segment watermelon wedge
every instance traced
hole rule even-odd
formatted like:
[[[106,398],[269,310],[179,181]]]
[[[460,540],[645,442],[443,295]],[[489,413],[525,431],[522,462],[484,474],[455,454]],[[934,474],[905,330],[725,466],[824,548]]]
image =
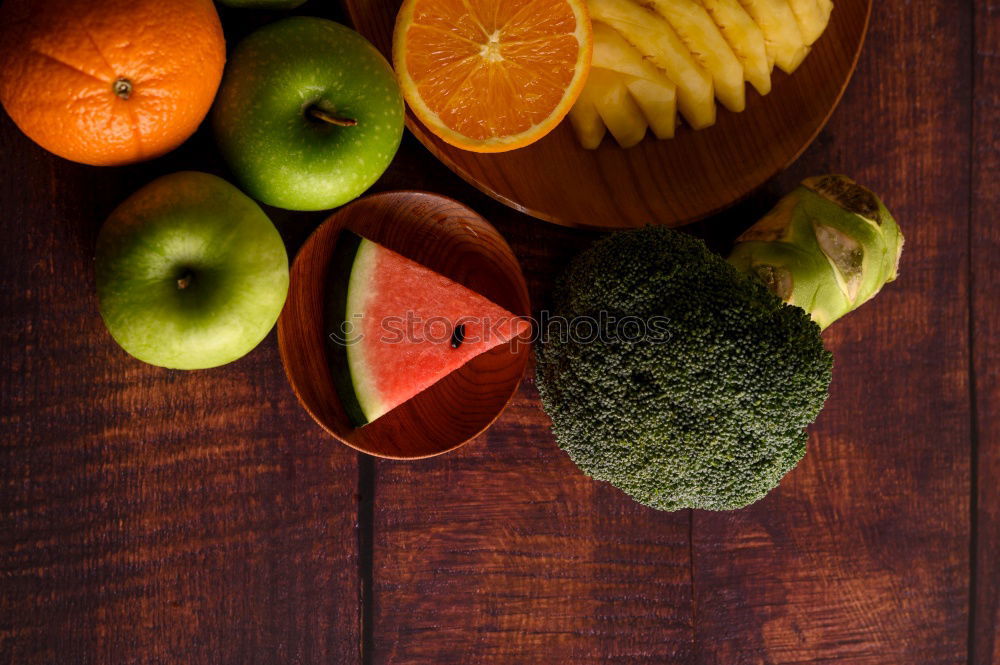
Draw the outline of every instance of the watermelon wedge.
[[[334,283],[329,320],[341,332],[332,334],[335,345],[332,362],[335,381],[345,410],[356,428],[368,424],[437,382],[475,357],[526,332],[531,324],[479,294],[383,246],[345,230],[338,238],[332,265]]]

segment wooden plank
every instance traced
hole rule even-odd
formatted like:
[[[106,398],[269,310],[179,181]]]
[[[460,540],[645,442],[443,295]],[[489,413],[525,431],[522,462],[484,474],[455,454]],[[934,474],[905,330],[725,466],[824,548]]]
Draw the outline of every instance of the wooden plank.
[[[1000,485],[997,481],[1000,477],[1000,379],[996,368],[1000,362],[1000,228],[995,219],[1000,203],[1000,188],[996,179],[1000,173],[1000,136],[996,123],[1000,107],[1000,1],[985,0],[975,4],[975,59],[972,173],[972,199],[971,236],[973,336],[972,363],[974,392],[976,457],[974,461],[977,512],[975,516],[976,538],[974,545],[973,663],[980,665],[1000,665],[1000,640],[997,635],[1000,621]]]
[[[970,7],[942,0],[911,3],[900,0],[876,4],[869,44],[847,96],[818,143],[779,181],[786,190],[804,176],[827,171],[846,172],[883,195],[907,235],[900,278],[873,302],[832,327],[825,338],[836,355],[835,378],[827,408],[813,428],[808,455],[775,493],[747,510],[729,514],[695,513],[693,525],[697,663],[728,665],[758,663],[947,664],[966,663],[969,569],[969,429],[967,255]]]
[[[203,132],[173,156],[127,169],[98,169],[75,165],[44,153],[22,136],[4,114],[0,114],[0,223],[5,241],[0,245],[5,284],[0,301],[0,663],[186,663],[357,663],[360,646],[356,456],[324,435],[299,408],[283,374],[273,333],[249,356],[225,368],[189,373],[152,368],[128,357],[108,336],[97,311],[92,262],[97,228],[113,207],[136,187],[158,175],[183,168],[220,169],[210,134]],[[292,247],[308,217],[271,213],[280,218]]]
[[[965,232],[968,150],[968,13],[940,0],[916,4],[880,4],[856,83],[828,131],[794,169],[722,219],[697,228],[721,246],[801,176],[830,169],[847,171],[887,196],[910,240],[901,281],[828,334],[838,357],[837,382],[806,461],[775,495],[743,513],[694,515],[696,566],[689,570],[689,515],[650,511],[583,477],[552,443],[530,382],[494,429],[453,456],[411,464],[365,463],[361,488],[355,456],[329,440],[300,412],[283,379],[272,335],[253,355],[225,369],[191,375],[156,370],[127,359],[106,336],[96,315],[89,257],[100,220],[127,194],[154,176],[181,168],[223,170],[206,133],[163,161],[115,171],[78,167],[44,155],[0,118],[0,222],[8,240],[0,249],[6,284],[0,308],[0,662],[357,663],[610,663],[964,662],[967,631],[969,426]],[[522,259],[536,303],[542,302],[552,276],[590,237],[527,220],[466,187],[408,137],[398,160],[376,189],[425,188],[457,196],[496,223]],[[995,358],[994,258],[985,244],[975,263],[980,452],[980,591],[975,618],[980,654],[995,655],[996,596],[989,555],[997,550],[996,437],[989,361]],[[980,156],[976,227],[987,233],[996,151]],[[324,215],[291,215],[271,210],[292,249]],[[370,574],[375,592],[364,637],[359,624],[358,589]],[[227,35],[242,34],[268,15],[227,11]],[[378,503],[364,496],[361,533],[355,530],[358,492],[375,489]],[[985,105],[975,124],[981,136],[992,136]],[[979,49],[985,70],[994,47]],[[312,1],[305,12],[334,11]],[[980,73],[980,90],[994,81]],[[996,16],[992,1],[980,15]]]
[[[658,513],[634,504],[615,489],[586,479],[555,445],[539,407],[533,380],[529,378],[507,411],[488,433],[453,454],[411,463],[375,462],[372,663],[461,665],[630,663],[691,662],[688,515]],[[595,237],[526,218],[473,191],[442,166],[407,150],[417,142],[408,136],[402,155],[380,187],[408,186],[458,196],[499,228],[522,261],[536,309],[561,265]]]
[[[527,387],[495,428],[478,441],[447,457],[407,465],[378,462],[376,485],[374,572],[375,663],[438,664],[551,664],[691,662],[691,650],[688,514],[657,514],[623,498],[616,489],[587,480],[556,447],[537,416],[537,396]]]

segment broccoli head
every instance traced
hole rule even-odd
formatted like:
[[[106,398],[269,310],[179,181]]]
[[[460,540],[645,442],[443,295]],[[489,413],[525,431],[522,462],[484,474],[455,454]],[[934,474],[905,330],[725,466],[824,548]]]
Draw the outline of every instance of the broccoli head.
[[[649,227],[608,236],[577,257],[559,280],[553,295],[554,307],[538,352],[537,379],[544,409],[550,417],[558,444],[587,475],[618,487],[639,502],[663,510],[690,508],[725,510],[743,507],[764,497],[805,454],[807,436],[803,429],[815,420],[827,397],[833,358],[823,345],[819,328],[801,308],[785,304],[756,279],[738,271],[692,236],[661,227]]]

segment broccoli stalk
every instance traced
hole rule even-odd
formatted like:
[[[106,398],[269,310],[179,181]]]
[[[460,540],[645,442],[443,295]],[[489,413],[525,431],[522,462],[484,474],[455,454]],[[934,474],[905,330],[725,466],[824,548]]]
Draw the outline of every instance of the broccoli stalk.
[[[875,194],[845,176],[827,175],[807,179],[796,189],[783,198],[774,209],[738,238],[729,260],[738,269],[755,275],[785,302],[803,307],[824,330],[834,321],[873,298],[886,283],[895,280],[904,239],[894,218]]]

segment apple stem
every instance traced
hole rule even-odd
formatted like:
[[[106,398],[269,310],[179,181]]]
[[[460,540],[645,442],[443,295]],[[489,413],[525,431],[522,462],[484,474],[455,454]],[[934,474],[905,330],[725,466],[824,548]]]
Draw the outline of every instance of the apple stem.
[[[338,117],[314,105],[307,108],[307,114],[313,119],[336,126],[345,127],[357,126],[357,122],[355,119]]]
[[[183,290],[187,288],[192,283],[193,279],[193,275],[189,271],[177,280],[177,286],[179,290]]]

